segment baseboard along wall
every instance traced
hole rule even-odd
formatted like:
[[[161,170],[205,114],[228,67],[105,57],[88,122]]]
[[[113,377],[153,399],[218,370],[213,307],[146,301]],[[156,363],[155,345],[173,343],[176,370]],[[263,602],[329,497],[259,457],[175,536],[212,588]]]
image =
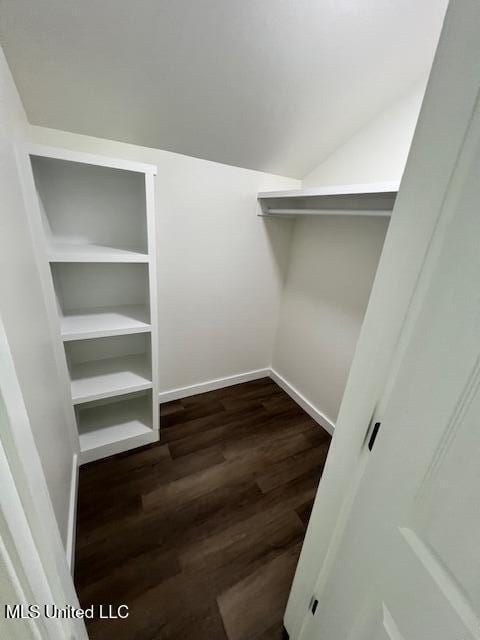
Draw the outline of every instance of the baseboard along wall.
[[[335,428],[335,424],[323,413],[301,394],[301,392],[288,382],[286,379],[273,369],[269,369],[269,376],[300,406],[323,428],[331,435],[333,435]]]
[[[270,375],[270,369],[266,368],[208,381],[159,393],[159,402],[163,403],[215,390],[266,377]]]
[[[332,436],[335,428],[334,423],[316,407],[309,401],[292,385],[282,376],[272,368],[266,368],[204,382],[159,393],[159,402],[163,403],[206,392],[215,390],[265,377],[269,377],[273,380],[300,406],[323,428]]]

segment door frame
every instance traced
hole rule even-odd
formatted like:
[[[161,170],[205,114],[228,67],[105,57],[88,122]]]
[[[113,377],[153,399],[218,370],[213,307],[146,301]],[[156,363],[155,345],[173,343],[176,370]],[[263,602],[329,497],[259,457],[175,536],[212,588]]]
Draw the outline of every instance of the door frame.
[[[285,626],[292,640],[299,638],[305,617],[310,614],[310,601],[318,596],[330,573],[357,488],[368,460],[365,450],[368,431],[381,410],[378,404],[393,377],[403,348],[402,333],[416,293],[415,305],[419,298],[417,288],[450,185],[477,102],[480,85],[480,42],[476,28],[480,21],[480,4],[475,0],[451,0],[446,16],[402,181],[385,242],[347,383],[328,457],[317,493],[284,617]]]
[[[0,555],[7,565],[9,585],[17,595],[24,594],[27,603],[54,604],[61,608],[69,605],[78,608],[79,604],[69,569],[67,558],[55,517],[40,459],[34,440],[4,327],[0,317],[0,482],[2,489],[0,493]],[[88,640],[85,624],[81,619],[39,619],[31,621],[30,627],[34,637],[43,639],[74,638],[78,640]]]

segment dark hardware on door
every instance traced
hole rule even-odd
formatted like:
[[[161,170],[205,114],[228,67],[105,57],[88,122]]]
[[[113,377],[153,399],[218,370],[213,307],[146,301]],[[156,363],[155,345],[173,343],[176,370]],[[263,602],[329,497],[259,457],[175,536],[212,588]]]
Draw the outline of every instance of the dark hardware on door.
[[[368,449],[371,451],[374,445],[381,423],[377,421],[374,425],[368,444]]]

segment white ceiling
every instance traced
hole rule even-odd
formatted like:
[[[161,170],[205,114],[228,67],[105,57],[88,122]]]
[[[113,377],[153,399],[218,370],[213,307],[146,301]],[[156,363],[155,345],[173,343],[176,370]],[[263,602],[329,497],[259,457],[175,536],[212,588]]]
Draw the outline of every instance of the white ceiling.
[[[39,125],[154,147],[226,163],[301,178],[362,125],[408,89],[431,63],[447,0],[0,0],[1,32],[3,46],[31,122]]]

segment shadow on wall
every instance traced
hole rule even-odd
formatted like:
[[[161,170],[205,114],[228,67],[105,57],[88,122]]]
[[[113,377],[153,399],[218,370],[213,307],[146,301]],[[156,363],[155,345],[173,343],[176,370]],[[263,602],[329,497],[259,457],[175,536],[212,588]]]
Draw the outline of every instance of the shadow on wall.
[[[322,216],[313,218],[303,218],[296,221],[291,245],[289,262],[272,359],[274,368],[310,402],[322,413],[335,422],[372,287],[388,226],[388,218]]]
[[[306,303],[334,308],[339,312],[357,318],[362,322],[370,294],[389,222],[389,218],[342,216],[323,216],[314,218],[304,218],[298,221],[295,231],[291,248],[290,266],[287,279],[289,285],[299,297],[303,297]]]
[[[259,217],[260,224],[263,224],[268,241],[271,255],[277,274],[284,286],[287,280],[289,270],[291,251],[296,222],[296,220],[292,218]]]

